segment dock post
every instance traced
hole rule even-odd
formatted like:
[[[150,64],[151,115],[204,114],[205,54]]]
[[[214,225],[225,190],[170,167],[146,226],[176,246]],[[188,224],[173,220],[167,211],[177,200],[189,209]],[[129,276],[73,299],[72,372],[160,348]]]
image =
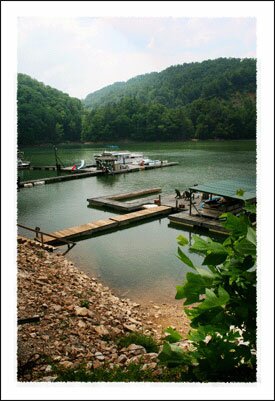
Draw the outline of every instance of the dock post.
[[[159,197],[159,202],[158,202],[160,207],[161,203],[161,195],[157,196]]]
[[[36,236],[37,240],[39,238],[39,234],[40,228],[39,227],[35,227]]]

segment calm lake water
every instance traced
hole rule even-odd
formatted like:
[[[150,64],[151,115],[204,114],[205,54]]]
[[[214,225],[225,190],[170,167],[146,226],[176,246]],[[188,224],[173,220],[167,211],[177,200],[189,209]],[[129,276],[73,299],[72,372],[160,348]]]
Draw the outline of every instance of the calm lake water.
[[[161,186],[163,194],[175,193],[175,187],[182,191],[195,184],[201,184],[210,181],[223,179],[256,178],[256,141],[212,142],[157,143],[144,143],[121,145],[120,150],[143,151],[148,158],[180,162],[179,165],[166,168],[112,176],[101,176],[21,189],[18,193],[18,223],[32,227],[39,226],[42,231],[51,232],[64,228],[82,224],[115,215],[113,211],[104,211],[88,207],[87,198]],[[75,262],[81,269],[98,278],[118,295],[127,297],[137,302],[175,302],[175,286],[181,284],[187,269],[177,258],[177,236],[181,233],[191,239],[191,232],[171,225],[167,217],[136,225],[114,232],[82,240],[67,254],[68,258]],[[71,165],[83,159],[88,163],[94,162],[94,155],[104,150],[104,146],[80,145],[82,146],[58,147],[58,155],[65,165]],[[31,161],[32,165],[54,165],[55,161],[53,148],[23,148],[25,159]],[[47,177],[58,173],[50,171],[19,171],[22,180]],[[190,258],[197,263],[201,263],[198,255],[190,254]],[[27,236],[32,236],[25,231],[21,233]]]

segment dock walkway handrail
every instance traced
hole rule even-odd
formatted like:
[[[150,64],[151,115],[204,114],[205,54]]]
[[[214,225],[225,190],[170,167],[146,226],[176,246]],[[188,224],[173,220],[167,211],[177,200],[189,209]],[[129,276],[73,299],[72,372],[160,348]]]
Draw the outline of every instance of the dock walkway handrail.
[[[42,236],[46,235],[56,239],[59,241],[65,243],[63,244],[67,244],[68,248],[62,255],[64,255],[76,245],[76,242],[71,241],[63,238],[59,238],[59,237],[48,233],[42,232],[39,227],[36,227],[35,229],[25,226],[21,224],[17,224],[18,227],[31,231],[36,233],[36,237],[35,238],[36,240],[41,242],[43,247],[44,243],[44,237]],[[39,238],[39,233],[41,238],[40,240]]]

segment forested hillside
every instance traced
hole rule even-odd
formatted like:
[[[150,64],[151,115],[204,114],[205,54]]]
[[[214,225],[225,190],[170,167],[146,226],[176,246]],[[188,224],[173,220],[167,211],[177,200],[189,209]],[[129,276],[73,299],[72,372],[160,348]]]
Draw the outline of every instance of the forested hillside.
[[[125,140],[140,141],[203,139],[254,139],[256,135],[256,59],[221,59],[172,66],[161,72],[141,75],[124,82],[117,82],[87,96],[82,105],[81,101],[35,80],[23,74],[18,74],[18,144],[53,143],[68,141],[121,141]]]
[[[69,95],[41,83],[24,74],[18,74],[17,106],[18,116],[18,145],[28,145],[44,143],[56,143],[64,141],[80,141],[82,125],[82,114],[83,106],[79,99],[69,97]]]
[[[172,66],[161,72],[142,75],[131,79],[125,83],[119,82],[88,95],[84,101],[85,107],[89,109],[84,118],[82,139],[94,141],[114,139],[149,140],[182,140],[194,138],[201,139],[217,138],[222,139],[236,139],[255,138],[256,134],[256,59],[227,59],[221,58],[215,60]]]

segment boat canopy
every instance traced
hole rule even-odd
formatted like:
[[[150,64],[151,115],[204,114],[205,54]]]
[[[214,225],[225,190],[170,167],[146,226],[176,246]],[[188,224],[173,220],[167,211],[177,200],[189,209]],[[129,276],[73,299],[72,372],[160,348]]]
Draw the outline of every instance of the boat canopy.
[[[195,185],[189,188],[190,192],[199,192],[217,195],[234,199],[239,199],[245,201],[249,201],[256,200],[256,179],[239,179],[237,180],[228,180],[214,181],[201,185]],[[242,190],[244,194],[237,193]]]

